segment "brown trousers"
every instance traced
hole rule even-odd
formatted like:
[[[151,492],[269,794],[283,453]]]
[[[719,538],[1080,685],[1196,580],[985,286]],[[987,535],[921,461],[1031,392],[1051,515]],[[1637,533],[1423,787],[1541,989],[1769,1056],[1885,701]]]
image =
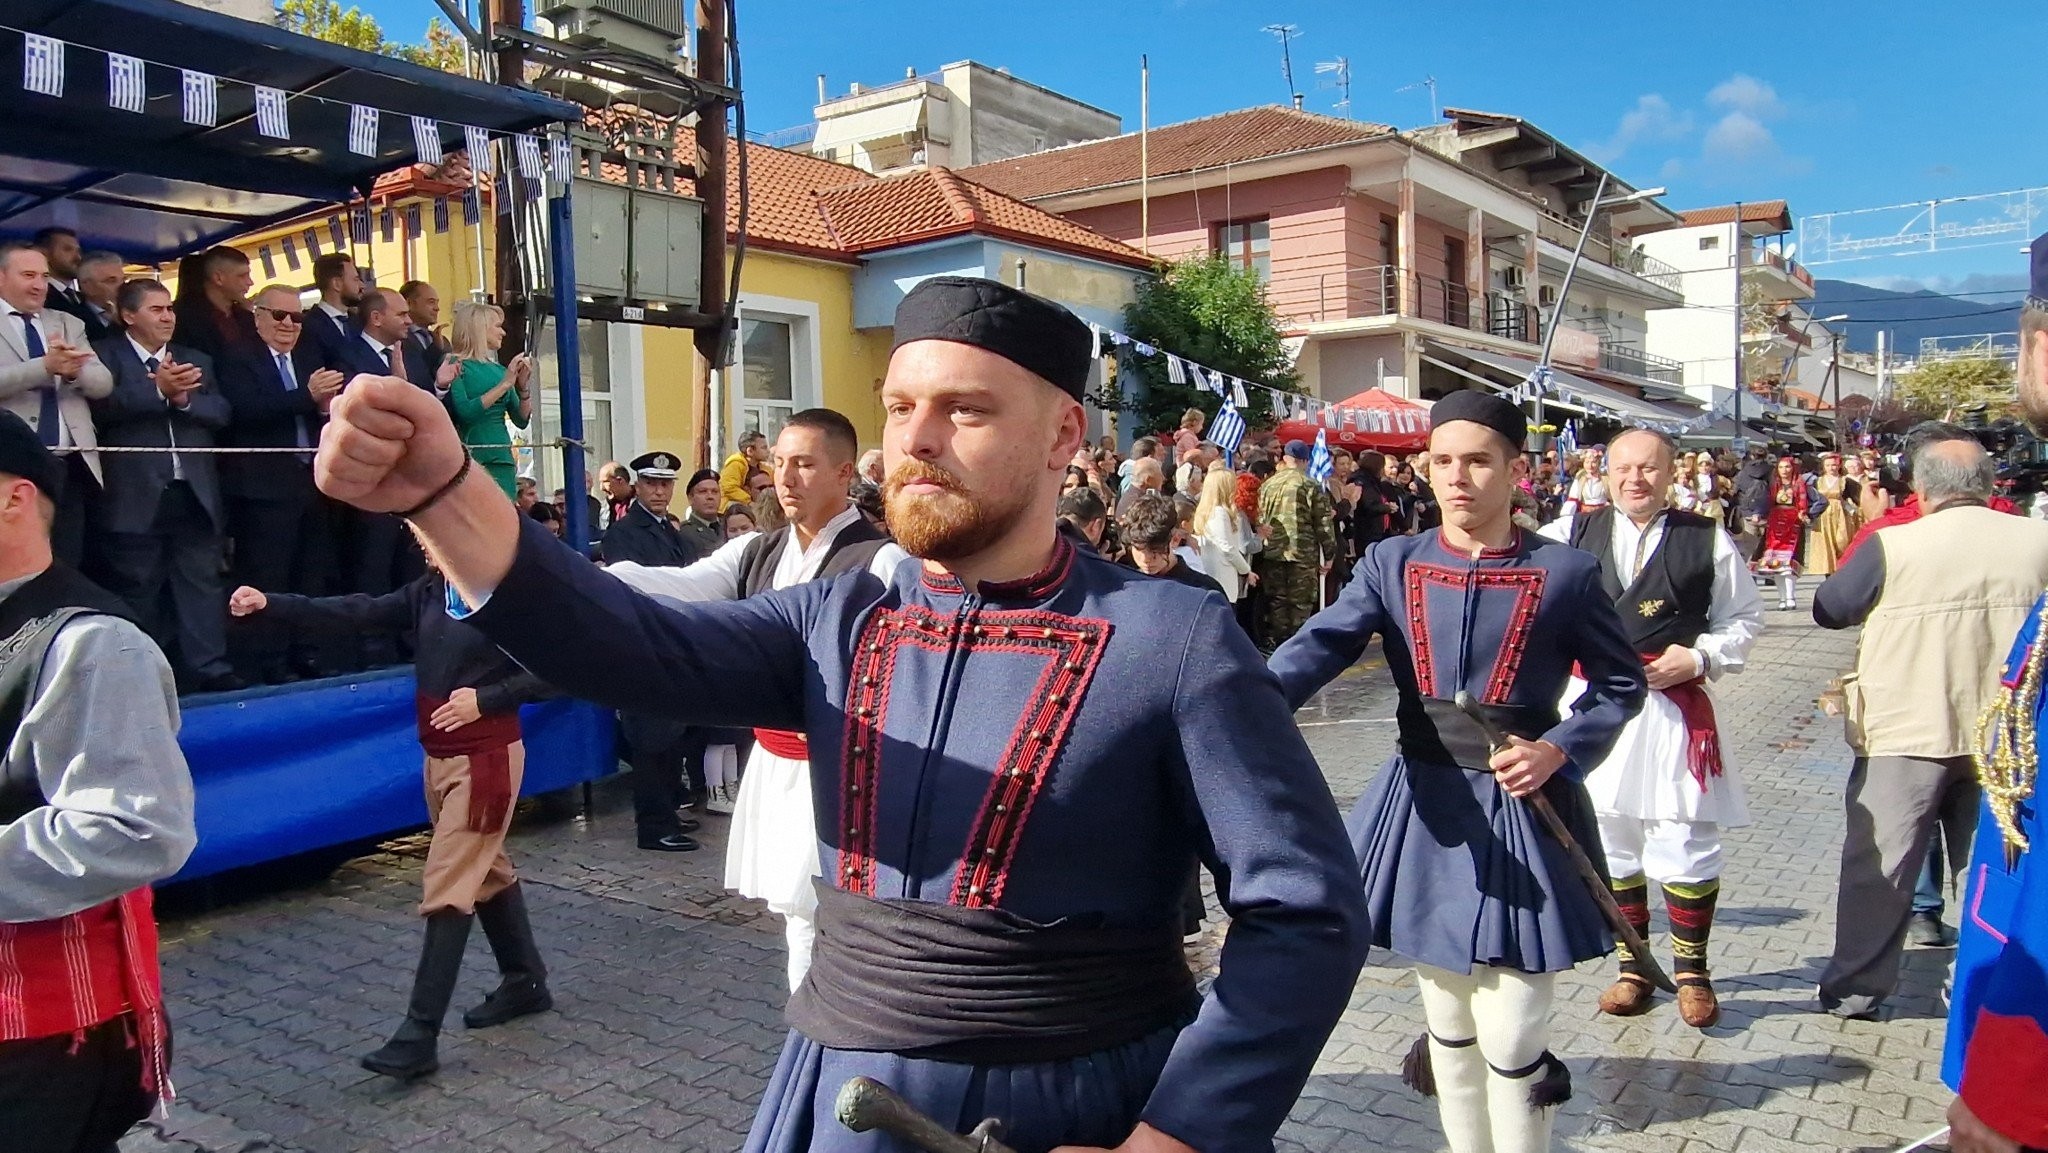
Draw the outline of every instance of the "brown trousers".
[[[505,817],[495,828],[480,832],[469,828],[471,779],[469,756],[441,757],[426,756],[424,769],[425,795],[433,829],[423,876],[424,897],[419,911],[422,916],[445,910],[473,913],[477,904],[493,898],[517,878],[503,847],[512,811],[508,804]],[[511,795],[516,799],[523,774],[524,742],[513,742],[508,749]]]

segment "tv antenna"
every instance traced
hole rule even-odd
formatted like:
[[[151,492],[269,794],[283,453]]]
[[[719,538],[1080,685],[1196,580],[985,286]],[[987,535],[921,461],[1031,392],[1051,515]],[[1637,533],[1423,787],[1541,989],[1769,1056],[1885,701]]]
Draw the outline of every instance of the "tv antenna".
[[[1438,103],[1437,86],[1437,80],[1432,74],[1415,83],[1403,86],[1395,90],[1397,94],[1420,89],[1427,89],[1431,108],[1431,118],[1432,122],[1441,117],[1441,111]]]
[[[1291,66],[1291,40],[1300,36],[1300,29],[1294,24],[1272,24],[1263,26],[1262,30],[1275,36],[1281,44],[1283,57],[1283,73],[1291,101],[1299,108],[1302,98],[1301,93],[1296,89]]]
[[[1348,59],[1341,56],[1332,61],[1317,63],[1314,67],[1315,73],[1320,75],[1327,74],[1334,76],[1334,80],[1320,86],[1337,88],[1340,97],[1333,106],[1349,118],[1351,113],[1351,73]]]

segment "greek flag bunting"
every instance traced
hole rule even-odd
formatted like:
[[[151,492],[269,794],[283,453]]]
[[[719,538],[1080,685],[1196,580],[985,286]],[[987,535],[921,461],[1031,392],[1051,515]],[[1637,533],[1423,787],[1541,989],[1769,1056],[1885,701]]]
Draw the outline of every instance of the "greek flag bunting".
[[[385,243],[393,242],[396,229],[395,212],[392,208],[386,207],[379,213],[379,230],[381,238]]]
[[[289,139],[290,135],[286,93],[278,88],[255,85],[255,102],[258,130],[264,136],[279,139]]]
[[[489,176],[493,169],[493,162],[488,135],[484,129],[472,126],[464,126],[463,130],[466,148],[472,172],[480,179]]]
[[[258,256],[263,266],[265,278],[272,278],[276,276],[275,265],[271,247],[267,245],[259,246]]]
[[[353,243],[357,245],[369,245],[372,240],[372,227],[370,210],[366,203],[352,209],[350,213],[350,235]]]
[[[521,134],[515,137],[515,150],[521,175],[530,180],[538,180],[543,176],[543,170],[540,147],[538,138],[530,134]]]
[[[345,228],[339,216],[330,216],[327,224],[333,247],[338,251],[346,247],[348,242]]]
[[[289,235],[282,238],[281,244],[287,268],[291,270],[297,270],[300,266],[300,261],[297,249],[295,238]]]
[[[1319,430],[1311,453],[1308,472],[1311,478],[1319,482],[1327,481],[1333,473],[1333,460],[1327,445],[1327,430]]]
[[[1169,354],[1166,358],[1166,365],[1168,377],[1172,384],[1187,384],[1186,374],[1181,358]]]
[[[321,254],[319,235],[317,229],[309,228],[302,234],[309,257],[317,259]]]
[[[379,119],[379,109],[361,105],[352,105],[350,114],[349,147],[351,152],[365,156],[375,156],[377,152]]]
[[[140,58],[114,53],[108,53],[109,69],[109,105],[114,108],[134,113],[144,113],[146,98],[145,65]]]
[[[64,85],[65,43],[57,38],[28,33],[25,37],[24,58],[24,87],[31,92],[54,97],[61,97]]]
[[[1232,386],[1232,394],[1231,403],[1240,410],[1248,406],[1248,400],[1243,380],[1233,378],[1231,382]]]
[[[436,234],[448,233],[450,226],[450,213],[448,197],[437,197],[434,203],[434,230]]]
[[[411,116],[410,120],[418,163],[439,164],[444,159],[438,123],[429,117]]]
[[[1241,444],[1246,432],[1246,423],[1237,407],[1227,401],[1221,407],[1215,419],[1210,426],[1207,439],[1224,450],[1226,454],[1233,457]]]
[[[192,70],[182,70],[183,122],[202,127],[214,127],[218,118],[218,80],[213,74]]]
[[[405,239],[410,240],[419,237],[422,233],[422,221],[421,206],[417,201],[405,205],[404,217],[405,227]]]

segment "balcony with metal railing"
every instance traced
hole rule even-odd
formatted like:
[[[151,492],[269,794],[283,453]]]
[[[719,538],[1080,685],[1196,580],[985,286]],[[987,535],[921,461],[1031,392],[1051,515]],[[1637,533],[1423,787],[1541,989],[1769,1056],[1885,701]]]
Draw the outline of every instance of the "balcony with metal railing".
[[[1811,299],[1815,292],[1814,280],[1810,272],[1796,261],[1775,249],[1758,246],[1744,248],[1745,273],[1751,273],[1777,283],[1775,288],[1766,288],[1766,292],[1781,299]]]
[[[1682,362],[1648,353],[1633,345],[1619,342],[1602,341],[1600,347],[1600,366],[1607,370],[1636,376],[1681,388],[1684,383]]]
[[[1269,299],[1284,322],[1318,324],[1377,317],[1406,317],[1532,344],[1540,341],[1540,323],[1534,310],[1521,301],[1501,293],[1489,292],[1476,299],[1466,284],[1433,276],[1402,272],[1394,266],[1378,265],[1355,268],[1275,273],[1267,287]]]

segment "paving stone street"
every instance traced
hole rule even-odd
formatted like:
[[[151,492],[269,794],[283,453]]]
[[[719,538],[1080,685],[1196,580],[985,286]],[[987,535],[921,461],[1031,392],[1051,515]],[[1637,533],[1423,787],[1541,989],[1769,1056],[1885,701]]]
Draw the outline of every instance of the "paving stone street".
[[[779,922],[721,890],[722,818],[706,818],[705,850],[682,855],[635,851],[627,792],[616,779],[599,785],[592,817],[524,814],[510,841],[552,975],[557,1012],[474,1033],[451,1017],[438,1076],[402,1087],[356,1066],[399,1020],[418,947],[417,883],[424,838],[399,839],[316,880],[169,917],[164,928],[165,985],[176,1031],[176,1108],[122,1142],[127,1153],[392,1150],[727,1151],[739,1148],[783,1035],[784,970]],[[1815,697],[1850,660],[1854,636],[1818,631],[1804,612],[1775,613],[1746,673],[1721,682],[1723,728],[1745,773],[1756,824],[1732,833],[1713,960],[1725,1018],[1705,1033],[1684,1027],[1670,1003],[1631,1021],[1604,1017],[1593,1007],[1612,970],[1584,965],[1559,985],[1554,1047],[1570,1063],[1577,1091],[1558,1121],[1559,1148],[1685,1153],[1895,1149],[1940,1127],[1949,1096],[1936,1079],[1945,1018],[1939,992],[1950,949],[1908,950],[1904,986],[1879,1021],[1847,1022],[1816,1012],[1813,983],[1832,942],[1834,884],[1848,756],[1837,721],[1818,714]],[[1414,980],[1391,957],[1375,954],[1286,1129],[1281,1147],[1320,1152],[1440,1148],[1433,1104],[1399,1085],[1399,1059],[1422,1029]],[[1355,670],[1299,716],[1339,803],[1350,804],[1393,745],[1392,696],[1376,660]],[[481,934],[474,936],[456,1007],[474,1003],[496,978]],[[1212,923],[1201,956],[1212,960],[1222,926]],[[1666,950],[1661,908],[1652,943]]]

